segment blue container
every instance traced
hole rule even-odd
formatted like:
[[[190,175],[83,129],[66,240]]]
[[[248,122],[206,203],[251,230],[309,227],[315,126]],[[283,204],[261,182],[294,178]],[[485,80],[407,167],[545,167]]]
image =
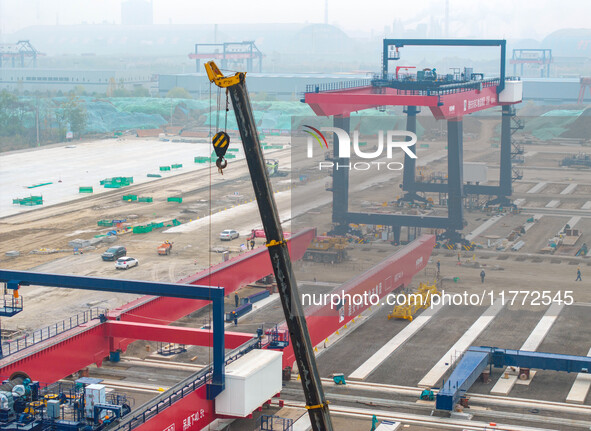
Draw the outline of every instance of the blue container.
[[[252,306],[251,302],[246,304],[242,305],[231,311],[225,314],[225,318],[226,322],[231,322],[247,313],[252,310]]]
[[[270,296],[270,292],[266,289],[261,291],[247,297],[249,303],[253,303],[261,300]]]

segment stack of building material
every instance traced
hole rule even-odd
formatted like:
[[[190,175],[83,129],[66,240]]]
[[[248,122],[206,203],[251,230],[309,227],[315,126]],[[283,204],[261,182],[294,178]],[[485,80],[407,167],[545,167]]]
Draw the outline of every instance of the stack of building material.
[[[68,244],[71,247],[76,249],[77,248],[79,249],[83,248],[88,247],[92,244],[91,243],[89,240],[78,239],[74,239],[76,240],[69,241]]]

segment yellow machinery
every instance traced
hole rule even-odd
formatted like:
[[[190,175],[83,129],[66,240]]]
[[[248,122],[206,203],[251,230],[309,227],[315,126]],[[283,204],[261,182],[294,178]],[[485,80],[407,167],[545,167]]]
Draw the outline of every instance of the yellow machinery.
[[[439,295],[435,281],[432,285],[421,283],[416,293],[411,293],[406,295],[406,299],[403,304],[395,306],[391,314],[388,315],[388,320],[393,318],[404,319],[411,321],[418,310],[428,308],[431,303],[431,299],[433,295]]]
[[[310,244],[304,255],[304,260],[327,263],[339,263],[347,259],[347,255],[346,249],[348,244],[348,239],[341,237],[316,237]]]

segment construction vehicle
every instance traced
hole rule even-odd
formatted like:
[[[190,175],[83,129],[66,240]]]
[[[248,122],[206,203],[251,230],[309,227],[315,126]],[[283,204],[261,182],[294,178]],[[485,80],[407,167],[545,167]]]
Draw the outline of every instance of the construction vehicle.
[[[432,296],[440,294],[437,289],[437,285],[435,281],[432,285],[429,285],[421,282],[416,293],[407,294],[404,303],[395,306],[392,312],[388,316],[388,320],[394,318],[403,319],[411,321],[413,320],[413,316],[421,309],[425,309],[429,307],[431,303]]]
[[[434,401],[434,392],[429,388],[427,388],[423,390],[420,395],[420,400],[427,401]]]
[[[157,249],[158,255],[169,255],[171,251],[172,247],[172,242],[168,241],[164,241]]]
[[[266,159],[265,162],[268,172],[269,176],[272,177],[277,175],[279,168],[279,161],[276,159]]]
[[[346,385],[346,383],[345,378],[343,373],[337,373],[332,375],[333,380],[336,385]]]
[[[338,237],[316,237],[310,244],[304,255],[303,259],[309,261],[328,263],[340,263],[347,259],[347,253],[346,249],[348,242],[346,238]]]
[[[288,248],[281,225],[266,164],[264,158],[245,81],[245,72],[238,72],[230,76],[224,76],[214,62],[210,61],[204,64],[210,82],[225,90],[226,96],[225,107],[229,106],[228,95],[231,99],[249,171],[267,241],[267,247],[275,276],[282,305],[300,376],[311,425],[313,431],[333,431],[328,402],[325,397],[320,378],[300,296],[292,267]],[[224,157],[230,143],[230,139],[225,132],[220,130],[214,136],[212,143],[217,156],[216,165],[221,175],[228,164]],[[220,97],[218,103],[218,111],[222,109]]]
[[[579,153],[575,155],[570,155],[562,159],[560,166],[568,167],[581,168],[591,168],[591,156],[586,153]]]
[[[256,238],[265,238],[265,233],[263,229],[252,229],[251,233],[247,238],[248,242],[249,241]]]

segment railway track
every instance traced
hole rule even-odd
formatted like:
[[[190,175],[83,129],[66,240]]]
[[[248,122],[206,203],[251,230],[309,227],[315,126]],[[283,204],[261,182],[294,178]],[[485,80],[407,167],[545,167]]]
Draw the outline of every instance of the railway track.
[[[512,407],[543,409],[551,411],[584,415],[591,415],[591,406],[585,405],[575,405],[564,402],[558,402],[520,398],[504,396],[468,393],[466,394],[470,399],[471,403]],[[366,390],[369,391],[414,396],[418,398],[423,389],[418,387],[383,384],[367,382],[362,382],[348,381],[346,386],[350,389]],[[331,378],[322,378],[323,385],[336,386]],[[437,389],[433,391],[437,394]]]
[[[587,405],[578,405],[561,402],[529,399],[495,395],[490,395],[471,393],[466,393],[470,398],[471,403],[481,405],[489,405],[502,406],[514,408],[525,408],[551,411],[556,412],[575,414],[586,416],[591,416],[591,406]],[[423,389],[419,387],[386,384],[366,382],[347,381],[346,387],[349,391],[352,390],[367,391],[388,394],[395,394],[415,397],[418,398]],[[196,371],[200,370],[204,367],[200,365],[154,359],[122,358],[122,362],[132,365],[161,368]],[[342,386],[336,386],[331,378],[321,378],[324,387],[342,388]],[[297,379],[297,375],[293,375],[293,380]]]
[[[427,415],[423,415],[372,409],[366,409],[332,404],[330,407],[331,414],[351,417],[368,419],[368,422],[375,414],[381,421],[382,419],[401,422],[411,425],[418,425],[449,430],[476,431],[546,431],[554,429],[545,427],[543,428],[515,425],[491,423],[464,419],[444,418]],[[284,400],[284,406],[305,410],[305,406],[303,402]],[[272,405],[278,405],[279,401],[273,400]]]

